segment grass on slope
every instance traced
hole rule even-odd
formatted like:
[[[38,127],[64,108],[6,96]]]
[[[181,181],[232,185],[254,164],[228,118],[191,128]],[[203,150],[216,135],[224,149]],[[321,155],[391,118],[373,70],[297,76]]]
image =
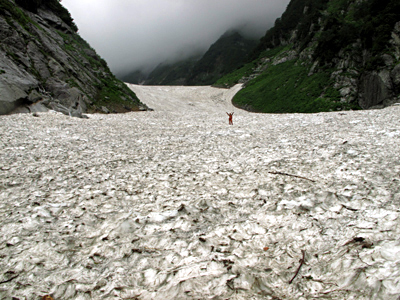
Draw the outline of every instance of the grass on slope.
[[[247,83],[246,87],[233,97],[233,103],[235,106],[256,112],[271,113],[312,113],[316,112],[341,110],[358,109],[357,105],[340,102],[340,95],[338,91],[333,88],[330,78],[330,72],[318,73],[308,76],[309,68],[300,64],[297,60],[293,60],[275,65],[270,65],[261,75]]]
[[[215,87],[228,88],[233,86],[238,83],[241,78],[246,77],[252,74],[253,70],[253,69],[256,65],[255,61],[254,63],[249,63],[242,67],[224,76],[220,79],[216,81],[213,85]]]
[[[273,57],[285,49],[286,48],[282,46],[269,50],[267,50],[260,54],[259,58],[249,63],[248,63],[232,72],[222,77],[212,85],[216,87],[229,88],[240,82],[239,81],[243,78],[252,75],[263,57]]]

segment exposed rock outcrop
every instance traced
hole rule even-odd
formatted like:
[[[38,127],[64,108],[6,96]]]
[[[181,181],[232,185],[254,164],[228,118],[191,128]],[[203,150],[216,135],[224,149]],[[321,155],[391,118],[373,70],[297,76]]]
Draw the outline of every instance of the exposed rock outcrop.
[[[279,77],[276,73],[268,74],[264,72],[271,66],[282,64],[292,60],[297,59],[291,70],[300,65],[307,69],[308,77],[320,74],[328,78],[320,88],[320,93],[305,95],[310,103],[322,98],[327,101],[336,105],[337,110],[359,108],[366,109],[384,107],[400,101],[400,5],[397,1],[389,0],[384,3],[375,0],[355,1],[343,1],[339,2],[324,0],[319,1],[291,0],[286,10],[261,40],[253,55],[255,66],[250,74],[243,71],[246,75],[237,82],[245,83],[245,88],[255,82],[262,80],[256,78],[263,73],[264,78]],[[253,99],[263,98],[263,89],[248,91],[248,99],[243,98],[235,102],[240,108],[254,107]],[[259,111],[268,112],[266,108],[258,102]],[[265,103],[271,102],[272,93],[264,98]],[[297,94],[302,93],[294,86],[293,91]],[[335,92],[325,93],[329,88],[333,88]],[[305,80],[304,76],[297,79],[299,83]],[[294,107],[284,108],[293,113]],[[281,99],[282,103],[288,99]],[[284,79],[281,86],[285,85]]]
[[[388,70],[379,73],[375,72],[366,73],[362,76],[360,80],[359,95],[359,105],[363,108],[367,108],[381,104],[383,104],[385,100],[389,99],[391,95],[391,90],[388,86],[392,85],[388,76]]]
[[[139,101],[135,94],[123,83],[115,78],[109,69],[106,62],[98,56],[94,50],[76,33],[74,28],[65,23],[63,19],[46,6],[40,6],[35,13],[24,9],[11,0],[0,0],[0,114],[7,114],[16,111],[24,111],[20,108],[40,102],[48,108],[57,110],[70,115],[82,115],[75,112],[78,106],[81,112],[102,112],[101,107],[105,107],[111,112],[136,111],[147,107]]]

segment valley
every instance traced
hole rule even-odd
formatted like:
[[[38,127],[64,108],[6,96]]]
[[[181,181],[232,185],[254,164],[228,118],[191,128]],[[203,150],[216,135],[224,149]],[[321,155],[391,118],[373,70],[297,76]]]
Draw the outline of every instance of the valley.
[[[240,85],[229,90],[206,87],[153,87],[129,85],[141,101],[154,110],[121,114],[88,114],[88,119],[73,118],[54,111],[0,116],[0,299],[37,299],[47,294],[56,299],[374,299],[396,300],[399,296],[400,228],[400,162],[400,106],[391,106],[383,109],[309,114],[254,114],[234,108],[230,102]],[[229,126],[226,112],[234,111],[233,126]]]

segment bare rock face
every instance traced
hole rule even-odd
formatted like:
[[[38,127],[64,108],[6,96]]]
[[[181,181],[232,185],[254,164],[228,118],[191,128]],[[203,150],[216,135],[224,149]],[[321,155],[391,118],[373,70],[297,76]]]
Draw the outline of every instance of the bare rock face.
[[[111,112],[137,111],[141,107],[148,108],[140,102],[132,91],[112,74],[107,65],[81,37],[54,12],[44,7],[39,8],[37,13],[29,12],[18,6],[13,1],[5,0],[4,8],[0,13],[0,114],[7,114],[17,111],[21,112],[20,107],[24,107],[28,111],[27,107],[36,103],[40,102],[52,109],[63,106],[62,112],[71,115],[78,104],[81,111],[101,112],[100,107],[105,106]]]
[[[342,102],[351,102],[356,100],[362,109],[368,109],[374,107],[382,107],[389,106],[397,101],[397,96],[400,89],[400,64],[396,64],[398,60],[395,53],[400,52],[400,44],[397,43],[397,29],[400,25],[400,21],[393,30],[391,42],[393,53],[380,55],[383,62],[379,69],[366,71],[364,70],[368,61],[373,55],[367,50],[363,51],[363,57],[357,54],[356,50],[349,53],[340,53],[335,65],[336,71],[332,73],[331,77],[334,81],[334,87],[339,90],[342,97]],[[353,44],[354,49],[361,48],[360,44]]]
[[[371,57],[371,54],[364,50],[364,61],[360,61],[357,57],[353,57],[351,69],[353,70],[358,69],[361,74],[352,86],[356,92],[356,97],[361,108],[366,109],[373,107],[379,106],[383,107],[388,106],[398,101],[398,96],[400,89],[400,64],[398,64],[400,49],[400,21],[394,27],[392,33],[390,43],[391,52],[389,53],[382,54],[381,57],[383,64],[378,70],[364,72],[360,70],[360,66],[364,67],[365,61],[365,57]]]
[[[397,87],[396,92],[397,90],[397,93],[400,88],[400,64],[399,64],[395,66],[391,72],[391,77],[394,84]]]
[[[386,81],[386,83],[380,75],[376,72],[371,72],[363,75],[360,81],[359,96],[359,105],[364,109],[381,104],[387,99],[391,96],[391,92],[387,86],[391,82]]]
[[[1,68],[0,75],[0,114],[5,114],[13,110],[20,105],[26,101],[31,90],[38,86],[39,82],[30,74],[23,69],[20,68],[11,60],[3,53],[0,50],[0,64]]]

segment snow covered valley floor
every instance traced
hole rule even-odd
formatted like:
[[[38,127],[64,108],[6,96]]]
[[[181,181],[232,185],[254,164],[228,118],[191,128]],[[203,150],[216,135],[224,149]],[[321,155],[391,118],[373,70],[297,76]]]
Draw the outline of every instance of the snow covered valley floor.
[[[235,109],[228,102],[236,90],[219,90],[206,87],[131,87],[143,101],[156,111],[113,115],[89,115],[89,119],[73,118],[54,112],[0,116],[0,299],[39,299],[46,294],[56,299],[368,299],[398,300],[400,296],[400,106],[394,106],[380,110],[310,114],[253,114]],[[229,126],[226,112],[234,111],[233,126]]]

